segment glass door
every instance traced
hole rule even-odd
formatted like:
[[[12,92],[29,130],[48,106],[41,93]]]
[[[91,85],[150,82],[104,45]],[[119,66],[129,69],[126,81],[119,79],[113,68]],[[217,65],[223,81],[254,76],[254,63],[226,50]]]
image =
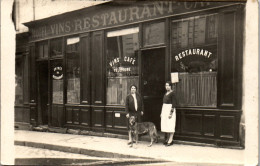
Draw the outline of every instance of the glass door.
[[[63,79],[64,79],[63,67],[63,63],[62,59],[58,59],[60,60],[52,60],[50,64],[51,68],[51,82],[50,82],[52,87],[51,94],[51,125],[57,127],[62,127],[64,119],[63,120],[64,112],[63,114],[64,105],[63,107],[64,99],[64,83]]]

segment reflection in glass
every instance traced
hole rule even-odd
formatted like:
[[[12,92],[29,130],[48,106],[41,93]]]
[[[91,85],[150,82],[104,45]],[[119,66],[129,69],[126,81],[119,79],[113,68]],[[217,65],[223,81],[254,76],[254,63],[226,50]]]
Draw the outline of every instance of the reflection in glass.
[[[77,38],[71,38],[67,39],[66,51],[67,63],[66,62],[67,68],[66,67],[67,72],[67,103],[80,103],[80,68],[79,49],[79,38],[75,37]]]
[[[177,20],[173,20],[172,23],[171,41],[172,45],[172,55],[171,72],[178,72],[179,78],[180,81],[176,84],[176,93],[178,100],[179,106],[199,106],[216,107],[217,103],[217,84],[218,56],[217,48],[218,26],[218,14],[212,14],[196,17],[190,17],[185,19]]]
[[[164,44],[165,42],[165,23],[163,22],[159,22],[161,23],[152,23],[145,25],[144,32],[144,46],[154,45],[159,44]]]
[[[37,43],[36,50],[36,57],[39,59],[48,58],[48,42],[46,41],[42,42]]]
[[[57,38],[59,39],[55,39],[51,40],[50,45],[50,50],[51,50],[50,52],[51,56],[61,56],[62,54],[62,38]]]
[[[18,104],[23,104],[23,78],[22,80],[23,75],[22,70],[23,72],[22,63],[22,58],[16,58],[15,64],[16,62],[15,69],[15,102],[16,106]]]
[[[126,101],[124,101],[126,97],[129,92],[130,85],[134,84],[138,86],[138,79],[139,81],[138,72],[138,57],[139,43],[138,36],[139,28],[131,28],[117,31],[109,32],[107,35],[107,80],[107,104],[124,105]]]
[[[58,104],[62,104],[63,102],[63,68],[62,61],[58,60],[60,61],[53,61],[51,65],[52,67],[52,87],[53,85],[52,90],[53,88],[52,99],[53,103]]]

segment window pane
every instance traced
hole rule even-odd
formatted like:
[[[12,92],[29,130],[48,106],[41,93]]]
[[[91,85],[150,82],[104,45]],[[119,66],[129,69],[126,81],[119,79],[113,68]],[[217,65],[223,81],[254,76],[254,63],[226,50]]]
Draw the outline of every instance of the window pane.
[[[217,73],[218,61],[217,42],[218,22],[217,15],[215,14],[213,15],[209,15],[197,17],[191,17],[186,19],[180,20],[174,20],[172,23],[172,34],[171,38],[172,48],[172,55],[171,72],[178,72],[179,78],[180,81],[176,84],[176,92],[179,106],[203,106],[216,107],[217,103]]]
[[[39,42],[37,45],[36,50],[36,54],[37,52],[36,56],[38,59],[47,58],[48,58],[48,42],[46,41],[42,42]]]
[[[50,51],[51,56],[61,56],[62,54],[62,38],[58,38],[60,39],[55,39],[51,40],[50,45],[51,53]]]
[[[22,61],[22,56],[21,58],[17,58],[16,60],[15,71],[15,102],[16,106],[18,104],[23,104],[23,78],[22,80],[23,76],[23,72],[22,74],[23,69],[22,66],[23,66]]]
[[[79,40],[74,41],[76,42],[70,42],[73,41],[73,38],[71,38],[67,40],[66,52],[67,60],[67,103],[80,103],[80,68],[79,49]],[[77,39],[79,39],[78,37]]]
[[[144,46],[154,45],[159,44],[164,44],[165,42],[165,23],[163,22],[159,22],[161,23],[152,23],[145,25],[144,32]]]
[[[64,103],[63,102],[63,70],[62,61],[55,61],[53,62],[52,63],[52,78],[53,92],[52,97],[53,103],[60,104]]]
[[[108,33],[107,44],[107,104],[124,105],[125,103],[125,99],[127,95],[130,91],[129,90],[129,86],[133,84],[138,85],[139,80],[138,73],[138,51],[139,47],[138,32],[135,27],[130,29],[122,30],[118,33]],[[113,34],[119,34],[117,36]]]

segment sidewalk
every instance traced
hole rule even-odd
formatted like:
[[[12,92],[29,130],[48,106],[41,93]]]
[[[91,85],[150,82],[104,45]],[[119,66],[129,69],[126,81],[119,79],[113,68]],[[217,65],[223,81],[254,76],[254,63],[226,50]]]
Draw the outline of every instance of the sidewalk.
[[[187,163],[216,164],[228,164],[243,165],[244,159],[244,150],[232,149],[218,148],[214,147],[196,146],[189,145],[175,144],[169,147],[165,147],[162,143],[156,143],[151,147],[147,147],[150,143],[146,141],[140,141],[138,145],[134,144],[134,145],[131,149],[127,144],[127,139],[112,138],[93,136],[81,135],[65,134],[44,132],[40,132],[20,130],[15,130],[15,145],[31,146],[32,147],[49,149],[67,152],[82,154],[99,157],[118,158],[141,158],[162,160],[166,160],[170,162]]]

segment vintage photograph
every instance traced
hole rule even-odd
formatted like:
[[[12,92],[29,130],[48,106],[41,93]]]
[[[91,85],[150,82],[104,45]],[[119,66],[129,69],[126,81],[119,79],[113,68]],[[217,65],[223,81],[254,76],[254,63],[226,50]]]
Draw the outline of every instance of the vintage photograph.
[[[258,51],[251,53],[258,45],[258,41],[252,44],[251,40],[258,37],[257,31],[250,25],[258,22],[249,22],[253,15],[258,18],[258,12],[250,13],[249,7],[258,8],[258,1],[146,1],[142,0],[130,1],[106,0],[14,0],[11,6],[11,17],[15,33],[14,64],[13,80],[14,78],[13,125],[14,149],[13,164],[18,165],[147,165],[199,166],[257,165],[258,152],[258,76]]]

